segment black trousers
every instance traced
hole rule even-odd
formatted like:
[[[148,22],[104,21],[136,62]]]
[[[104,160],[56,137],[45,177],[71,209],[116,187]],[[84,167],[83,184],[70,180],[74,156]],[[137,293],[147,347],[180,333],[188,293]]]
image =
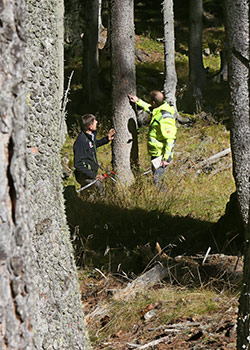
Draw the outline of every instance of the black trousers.
[[[74,172],[76,180],[82,187],[94,181],[95,179],[96,178],[92,178],[92,179],[85,176],[84,174],[77,170],[74,171]],[[103,185],[101,181],[97,180],[93,185],[93,187],[97,189],[99,193],[101,193],[103,189]],[[90,186],[89,188],[90,190],[92,186]]]

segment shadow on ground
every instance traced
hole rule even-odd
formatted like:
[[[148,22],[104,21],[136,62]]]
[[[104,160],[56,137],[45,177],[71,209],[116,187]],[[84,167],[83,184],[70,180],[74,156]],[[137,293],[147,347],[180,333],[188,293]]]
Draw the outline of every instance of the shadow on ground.
[[[189,217],[172,217],[161,212],[155,211],[146,211],[138,208],[133,210],[125,209],[105,203],[105,201],[99,201],[91,202],[78,197],[74,186],[67,186],[64,193],[66,204],[66,210],[67,218],[71,232],[76,257],[77,265],[81,267],[90,265],[112,271],[116,271],[119,266],[124,271],[137,273],[142,271],[149,262],[152,257],[152,252],[156,254],[155,246],[157,241],[166,253],[172,256],[181,255],[192,255],[206,252],[209,246],[212,248],[211,253],[217,253],[225,240],[225,234],[221,235],[216,229],[216,225],[211,223],[193,219]],[[150,249],[151,254],[148,253]]]

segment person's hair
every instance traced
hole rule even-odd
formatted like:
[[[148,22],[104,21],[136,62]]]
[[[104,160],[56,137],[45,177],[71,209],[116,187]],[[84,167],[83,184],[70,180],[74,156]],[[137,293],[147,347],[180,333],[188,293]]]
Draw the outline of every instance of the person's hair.
[[[159,106],[163,103],[164,99],[164,95],[159,91],[158,90],[155,90],[151,91],[149,95],[152,102],[153,100],[157,105],[158,106]]]
[[[83,131],[87,131],[89,127],[94,121],[97,118],[92,114],[86,114],[81,117],[82,123],[82,127]]]

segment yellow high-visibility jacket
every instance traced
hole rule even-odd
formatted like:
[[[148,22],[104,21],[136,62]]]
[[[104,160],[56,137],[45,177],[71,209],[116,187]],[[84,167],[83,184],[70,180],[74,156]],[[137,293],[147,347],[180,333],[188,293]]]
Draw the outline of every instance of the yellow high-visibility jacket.
[[[172,160],[173,156],[177,130],[174,116],[175,112],[175,107],[171,106],[166,102],[156,108],[152,109],[152,106],[139,98],[136,103],[138,106],[142,108],[151,115],[151,118],[148,136],[148,153],[153,157],[162,156],[162,160],[169,162]]]

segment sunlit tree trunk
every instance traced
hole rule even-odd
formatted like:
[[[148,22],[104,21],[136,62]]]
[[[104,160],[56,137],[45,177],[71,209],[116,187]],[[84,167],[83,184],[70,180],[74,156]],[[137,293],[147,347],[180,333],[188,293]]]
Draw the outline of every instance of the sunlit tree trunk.
[[[102,22],[102,0],[99,0],[98,13],[98,27],[99,35],[100,33],[103,29],[104,28]]]
[[[116,130],[116,135],[113,144],[113,165],[120,177],[127,183],[131,183],[133,179],[131,164],[136,164],[138,156],[137,141],[137,126],[135,113],[129,102],[128,94],[135,94],[136,87],[135,84],[135,60],[134,37],[134,4],[133,0],[111,0],[111,44],[112,88],[112,113],[114,126]]]
[[[26,101],[27,97],[25,92],[24,77],[25,72],[24,63],[26,59],[23,23],[24,7],[24,0],[17,1],[7,1],[1,3],[1,19],[0,42],[1,53],[0,68],[0,86],[1,90],[0,105],[0,215],[0,297],[1,303],[0,322],[1,326],[0,339],[0,349],[25,350],[33,350],[33,335],[34,295],[37,290],[32,281],[32,271],[31,242],[30,225],[33,220],[29,212],[27,184],[26,130]]]
[[[202,52],[202,24],[203,4],[203,0],[189,0],[189,87],[190,95],[193,103],[194,109],[196,112],[200,111],[202,104],[202,90],[205,83],[205,71],[203,63]]]
[[[229,54],[229,74],[231,117],[231,134],[230,132],[233,161],[233,170],[239,203],[243,220],[246,224],[248,220],[249,200],[249,184],[250,162],[250,141],[249,106],[248,79],[249,79],[248,70],[248,49],[249,45],[248,40],[249,36],[248,29],[249,25],[248,14],[248,1],[244,0],[231,1],[226,0],[226,24],[228,44]]]
[[[164,33],[164,46],[165,68],[165,75],[164,92],[167,102],[175,106],[177,112],[176,103],[176,98],[175,93],[176,95],[177,76],[175,66],[175,47],[174,24],[174,17],[173,4],[173,0],[163,0],[163,11]]]
[[[250,194],[249,182],[250,166],[250,143],[249,92],[250,92],[249,79],[249,1],[245,0],[226,0],[226,28],[229,53],[229,58],[228,62],[229,68],[230,98],[231,114],[231,143],[233,162],[233,172],[235,180],[238,199],[242,218],[246,228],[244,248],[244,263],[243,280],[239,308],[237,335],[237,349],[250,349],[250,252],[249,208]]]
[[[27,43],[26,66],[28,93],[26,98],[29,106],[28,115],[28,186],[30,193],[30,212],[33,235],[32,239],[33,249],[34,276],[33,280],[37,291],[33,313],[35,320],[35,325],[32,331],[35,338],[35,343],[32,350],[51,349],[65,350],[88,349],[88,340],[85,328],[80,297],[77,274],[70,237],[65,215],[60,154],[65,135],[64,118],[61,107],[63,95],[63,68],[63,46],[61,41],[63,37],[63,0],[45,0],[41,1],[29,0],[26,4],[27,14],[26,18],[27,36]]]

